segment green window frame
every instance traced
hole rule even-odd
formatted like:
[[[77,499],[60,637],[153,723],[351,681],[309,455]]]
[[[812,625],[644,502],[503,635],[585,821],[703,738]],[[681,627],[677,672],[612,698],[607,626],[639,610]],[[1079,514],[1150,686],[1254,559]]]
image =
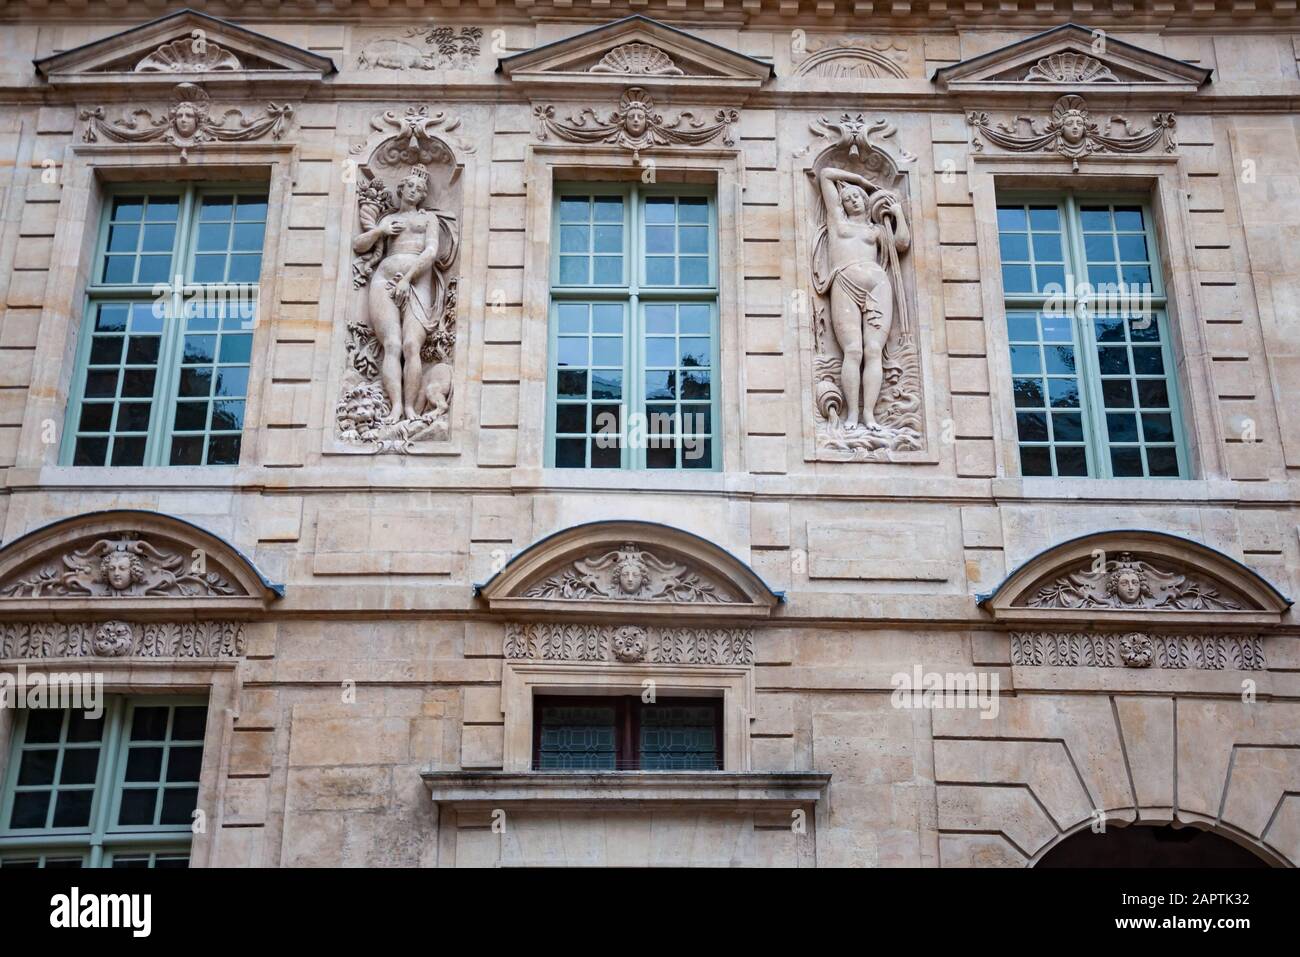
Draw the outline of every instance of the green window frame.
[[[249,388],[253,331],[269,210],[266,184],[202,184],[183,186],[139,186],[111,190],[104,202],[59,461],[65,466],[238,465]]]
[[[203,698],[105,696],[103,716],[92,720],[81,709],[23,709],[18,712],[0,802],[0,867],[187,867],[202,768],[208,703]]]
[[[692,187],[611,183],[558,184],[554,199],[549,320],[546,467],[562,468],[681,469],[717,470],[721,463],[720,433],[717,208],[714,190]]]
[[[1154,218],[1145,198],[1068,192],[1051,194],[999,193],[997,204],[1000,259],[1021,472],[1024,477],[1189,477],[1189,467]]]

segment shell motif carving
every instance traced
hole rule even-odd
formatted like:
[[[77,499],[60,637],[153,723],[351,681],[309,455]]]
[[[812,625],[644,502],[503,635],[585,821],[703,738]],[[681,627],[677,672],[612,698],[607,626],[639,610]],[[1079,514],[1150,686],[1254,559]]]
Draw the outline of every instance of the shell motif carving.
[[[214,43],[199,43],[188,38],[183,38],[159,47],[140,61],[135,68],[136,73],[202,73],[222,71],[238,71],[243,68],[237,56]]]
[[[589,72],[628,75],[661,76],[684,76],[684,73],[665,52],[651,45],[643,43],[628,43],[610,50]]]
[[[1040,60],[1031,67],[1025,77],[1026,81],[1066,83],[1119,82],[1117,77],[1105,64],[1094,58],[1083,54],[1068,51],[1051,55]]]

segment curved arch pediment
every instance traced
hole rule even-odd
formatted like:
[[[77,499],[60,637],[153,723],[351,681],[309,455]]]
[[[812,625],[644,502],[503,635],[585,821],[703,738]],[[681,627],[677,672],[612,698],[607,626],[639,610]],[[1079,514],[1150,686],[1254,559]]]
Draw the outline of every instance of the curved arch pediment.
[[[1210,547],[1172,534],[1148,530],[1120,530],[1084,535],[1044,550],[1017,568],[992,592],[979,597],[979,604],[999,620],[1142,622],[1206,622],[1251,624],[1277,622],[1293,603],[1253,569]]]
[[[557,613],[573,616],[608,614],[708,618],[767,617],[782,599],[745,563],[726,550],[694,534],[665,525],[638,521],[601,521],[570,527],[536,542],[513,557],[500,572],[474,590],[495,611]]]
[[[99,612],[164,611],[209,614],[260,610],[284,593],[282,586],[269,582],[246,556],[224,539],[180,518],[142,510],[110,510],[68,517],[37,529],[0,548],[0,610],[10,616],[27,612],[45,613],[70,609]]]

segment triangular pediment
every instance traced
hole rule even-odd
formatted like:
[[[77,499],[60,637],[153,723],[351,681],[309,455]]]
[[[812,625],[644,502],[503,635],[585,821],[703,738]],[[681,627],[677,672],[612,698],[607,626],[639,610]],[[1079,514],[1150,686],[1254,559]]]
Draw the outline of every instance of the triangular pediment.
[[[1057,92],[1086,90],[1129,93],[1141,91],[1194,92],[1210,79],[1212,71],[1133,45],[1097,30],[1070,23],[1033,36],[1001,48],[937,70],[932,78],[944,89],[954,91],[1032,91]]]
[[[626,86],[631,80],[641,87],[711,84],[724,88],[756,88],[773,75],[772,65],[643,16],[635,15],[499,60],[498,71],[517,83]]]
[[[223,20],[190,10],[183,10],[106,37],[35,61],[36,70],[52,84],[92,86],[108,82],[119,83],[128,74],[134,82],[171,84],[183,81],[201,80],[208,83],[267,81],[316,81],[336,71],[331,59]]]

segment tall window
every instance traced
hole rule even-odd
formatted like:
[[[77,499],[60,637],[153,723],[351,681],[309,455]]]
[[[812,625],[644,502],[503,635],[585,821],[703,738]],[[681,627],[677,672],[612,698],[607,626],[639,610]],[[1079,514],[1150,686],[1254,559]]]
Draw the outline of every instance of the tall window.
[[[62,451],[63,464],[104,466],[181,465],[233,465],[238,463],[248,387],[253,324],[267,213],[266,191],[191,187],[180,190],[160,188],[116,193],[107,200],[91,282]]]
[[[547,466],[564,468],[717,469],[720,455],[716,439],[718,403],[718,311],[715,203],[710,193],[682,188],[672,191],[611,184],[558,189],[552,260]]]
[[[1188,473],[1162,282],[1151,215],[1147,205],[1068,194],[1044,199],[1003,197],[997,205],[1001,261],[1021,467],[1024,476],[1185,477]]]
[[[187,867],[199,785],[207,709],[201,700],[108,697],[101,717],[90,718],[80,709],[34,709],[19,712],[0,805],[0,868],[25,867]]]
[[[555,696],[534,699],[534,768],[538,770],[717,770],[722,768],[722,730],[721,699],[661,699],[650,704],[637,697],[583,697]]]

